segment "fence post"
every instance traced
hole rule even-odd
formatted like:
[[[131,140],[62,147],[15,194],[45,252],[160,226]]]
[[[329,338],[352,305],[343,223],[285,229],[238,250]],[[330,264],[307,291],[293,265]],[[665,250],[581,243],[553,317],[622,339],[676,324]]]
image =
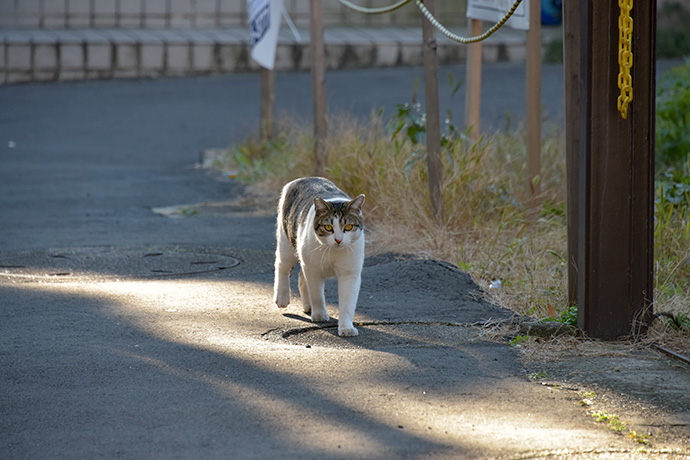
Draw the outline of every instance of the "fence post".
[[[482,65],[482,44],[480,40],[479,42],[468,45],[468,53],[466,75],[465,116],[465,122],[466,126],[469,130],[469,136],[472,142],[476,142],[479,138],[480,128],[481,81]],[[470,19],[470,36],[479,36],[482,32],[482,21],[477,19]]]
[[[262,67],[261,70],[261,95],[260,114],[261,124],[260,131],[262,140],[273,138],[274,120],[275,94],[275,70]]]
[[[435,37],[435,27],[423,16],[423,49],[424,69],[427,149],[428,179],[431,202],[437,221],[442,222],[444,218],[444,203],[442,191],[443,173],[440,152],[440,115],[438,87],[437,43]],[[434,14],[434,0],[425,0],[424,4],[430,13]]]
[[[527,136],[527,164],[530,196],[533,198],[538,196],[540,192],[539,178],[541,167],[541,99],[540,95],[541,89],[541,1],[530,0],[529,11],[529,29],[527,33],[526,92]],[[531,204],[536,205],[534,199]]]
[[[326,159],[327,115],[325,84],[325,56],[323,36],[323,26],[321,0],[310,0],[310,46],[312,58],[311,67],[313,90],[314,142],[315,170],[315,175],[321,176],[325,175]]]

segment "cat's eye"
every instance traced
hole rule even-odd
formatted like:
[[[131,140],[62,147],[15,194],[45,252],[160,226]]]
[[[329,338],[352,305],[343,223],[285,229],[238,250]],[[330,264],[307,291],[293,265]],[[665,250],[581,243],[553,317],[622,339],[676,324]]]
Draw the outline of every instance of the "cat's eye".
[[[353,229],[353,225],[351,224],[346,224],[344,228],[345,231],[351,231]]]
[[[333,229],[332,225],[328,224],[326,224],[325,226],[324,224],[324,229],[329,232],[333,231]]]

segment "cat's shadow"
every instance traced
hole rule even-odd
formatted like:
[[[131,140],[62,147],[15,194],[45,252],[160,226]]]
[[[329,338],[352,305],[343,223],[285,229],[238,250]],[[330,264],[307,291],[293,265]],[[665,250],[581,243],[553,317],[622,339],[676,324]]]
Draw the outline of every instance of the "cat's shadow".
[[[310,342],[314,341],[323,346],[343,346],[346,342],[350,347],[377,350],[396,348],[400,346],[424,348],[435,345],[447,348],[456,348],[450,343],[441,344],[429,337],[402,335],[383,330],[371,329],[367,326],[387,326],[388,321],[378,322],[354,323],[358,327],[367,329],[360,329],[363,334],[353,342],[351,337],[343,338],[338,335],[338,322],[336,318],[332,318],[327,322],[314,323],[309,316],[304,316],[292,313],[284,313],[283,317],[301,321],[309,325],[308,327],[296,327],[283,332],[283,338],[300,336],[302,341]],[[314,337],[306,338],[300,334],[312,332],[317,330],[328,334],[320,339]]]
[[[315,328],[326,330],[337,328],[338,324],[337,318],[331,317],[328,321],[324,322],[313,322],[308,314],[301,315],[292,313],[284,313],[283,316],[290,319],[297,320],[310,325]]]
[[[284,313],[283,316],[294,320],[298,320],[307,323],[316,325],[321,324],[328,324],[328,322],[324,323],[314,323],[312,322],[310,317],[291,313]],[[334,320],[329,321],[330,322]]]

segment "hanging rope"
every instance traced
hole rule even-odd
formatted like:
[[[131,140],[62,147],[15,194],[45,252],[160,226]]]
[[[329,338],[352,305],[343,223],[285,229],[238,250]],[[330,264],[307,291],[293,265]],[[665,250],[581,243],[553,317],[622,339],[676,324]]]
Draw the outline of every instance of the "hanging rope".
[[[470,37],[463,37],[451,32],[436,19],[426,7],[421,0],[416,0],[417,5],[426,18],[444,35],[450,39],[465,44],[469,44],[478,42],[487,38],[507,22],[523,0],[515,0],[514,4],[501,20],[483,34],[478,36]],[[387,7],[373,8],[362,7],[352,3],[348,0],[339,0],[340,3],[353,10],[365,14],[379,14],[391,12],[403,6],[412,0],[403,0],[393,5]]]
[[[618,62],[619,66],[618,85],[620,90],[620,94],[617,99],[617,107],[623,119],[627,119],[628,109],[628,105],[633,99],[633,93],[631,71],[633,63],[633,57],[631,49],[631,41],[633,26],[633,21],[630,14],[633,6],[633,0],[619,0],[620,13],[618,21],[619,33],[619,43]]]
[[[422,0],[416,0],[416,2],[421,11],[430,22],[432,24],[444,35],[450,39],[465,44],[469,44],[481,41],[487,38],[502,26],[505,24],[519,6],[522,0],[516,0],[514,4],[501,20],[483,34],[478,36],[470,37],[466,38],[452,33],[439,22],[424,5]]]
[[[395,4],[390,6],[385,7],[373,8],[368,8],[357,5],[352,3],[347,0],[339,0],[341,4],[355,11],[365,14],[379,14],[388,13],[396,10],[400,8],[412,0],[402,0]]]

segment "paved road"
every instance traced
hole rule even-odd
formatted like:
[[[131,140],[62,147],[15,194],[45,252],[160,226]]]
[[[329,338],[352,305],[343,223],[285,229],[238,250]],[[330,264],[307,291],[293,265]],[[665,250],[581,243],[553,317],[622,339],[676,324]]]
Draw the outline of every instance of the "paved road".
[[[594,425],[586,411],[577,404],[577,388],[562,391],[527,381],[513,348],[485,340],[480,322],[509,318],[510,312],[485,303],[468,277],[440,263],[415,260],[376,259],[368,260],[356,320],[375,323],[361,328],[358,339],[340,339],[329,329],[313,331],[295,306],[282,315],[271,304],[273,216],[244,214],[168,219],[152,213],[152,207],[228,199],[241,191],[239,186],[192,167],[201,149],[238,141],[257,126],[258,76],[246,75],[150,81],[117,81],[0,87],[0,409],[0,449],[3,458],[369,458],[485,458],[567,448],[629,451],[637,447],[626,438]],[[405,100],[420,69],[333,72],[329,76],[330,106],[361,114]],[[523,73],[517,65],[487,66],[486,88],[487,122],[499,120],[508,103],[506,77]],[[310,109],[307,74],[280,75],[277,107],[307,116]],[[334,288],[330,283],[327,294],[334,317]],[[513,101],[512,117],[519,120],[521,103]],[[556,91],[557,81],[544,86]]]
[[[259,80],[255,73],[220,76],[154,80],[77,82],[59,84],[0,86],[0,153],[3,166],[0,172],[0,190],[4,203],[0,213],[0,249],[15,249],[78,245],[147,244],[154,234],[157,242],[199,241],[214,245],[236,242],[252,247],[254,231],[224,234],[213,219],[202,229],[189,227],[186,221],[163,227],[159,219],[149,211],[153,207],[220,199],[236,193],[237,185],[209,180],[204,172],[190,170],[203,148],[230,145],[257,131]],[[383,108],[386,114],[394,114],[395,104],[411,101],[415,79],[422,77],[421,67],[330,72],[327,80],[329,107],[332,112],[346,111],[367,118],[372,110]],[[483,92],[484,127],[504,127],[507,113],[515,123],[524,117],[524,69],[521,64],[486,64]],[[277,83],[276,111],[311,119],[310,77],[308,73],[279,73]],[[562,119],[561,66],[544,66],[544,99],[550,119]],[[445,72],[452,71],[461,79],[464,75],[463,65],[441,69],[442,110],[452,109],[458,121],[462,121],[464,90],[451,99]],[[256,228],[264,228],[267,221],[259,218]]]

